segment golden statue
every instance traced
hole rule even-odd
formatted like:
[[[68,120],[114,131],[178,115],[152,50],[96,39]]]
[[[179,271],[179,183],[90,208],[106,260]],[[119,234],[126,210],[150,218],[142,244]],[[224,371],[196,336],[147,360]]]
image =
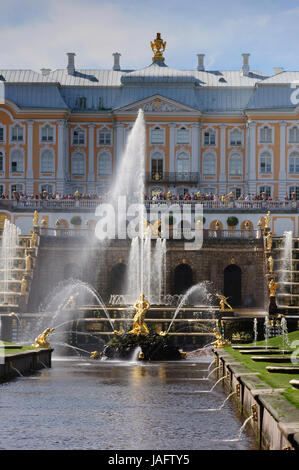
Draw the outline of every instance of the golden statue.
[[[34,343],[31,345],[37,348],[52,348],[47,340],[47,337],[56,329],[52,328],[48,328],[46,329],[45,329],[43,333],[42,333],[36,338]]]
[[[224,296],[219,294],[215,294],[220,300],[219,306],[219,310],[222,311],[229,310],[233,310],[232,308],[227,301],[227,299],[230,297],[226,297]],[[226,305],[229,308],[225,308]]]
[[[46,218],[44,217],[42,217],[41,224],[41,225],[43,228],[47,228],[48,226],[48,222]]]
[[[131,334],[138,334],[136,335],[145,334],[149,334],[149,331],[144,321],[145,317],[146,314],[150,307],[150,306],[149,302],[145,300],[144,294],[140,294],[140,298],[135,302],[134,307],[136,311],[135,315],[133,319],[133,329],[128,333]]]
[[[269,272],[272,273],[273,273],[274,261],[273,257],[270,255],[267,261],[269,266]]]
[[[276,291],[279,286],[280,285],[273,280],[275,279],[271,279],[271,281],[269,283],[268,288],[269,286],[270,297],[275,297]]]
[[[26,249],[25,254],[25,267],[26,271],[31,271],[33,268],[33,259],[29,252]]]
[[[92,351],[90,355],[90,358],[94,359],[98,359],[99,357],[99,352],[97,351]]]
[[[269,231],[266,237],[266,249],[269,251],[271,251],[272,247],[272,233],[273,232]]]
[[[37,211],[35,209],[33,217],[33,227],[38,227],[39,219],[39,215]]]
[[[26,295],[27,293],[27,281],[25,277],[23,277],[21,281],[21,293],[22,295]]]
[[[30,231],[31,236],[30,241],[30,248],[34,248],[36,246],[38,237],[37,238],[37,233],[35,231],[31,230]]]
[[[117,335],[121,335],[125,333],[122,323],[120,324],[120,328],[119,330],[115,330],[114,329],[113,334]]]
[[[172,195],[171,191],[168,191],[166,195],[167,199],[171,199]]]
[[[219,333],[217,329],[214,328],[213,331],[216,337],[216,341],[215,341],[211,343],[214,347],[215,348],[221,348],[225,346],[228,346],[232,343],[228,340],[223,338],[221,334]]]
[[[74,309],[76,306],[76,297],[80,294],[78,293],[73,294],[75,295],[71,295],[63,307],[62,310],[69,309]]]
[[[272,212],[268,211],[266,216],[264,216],[264,227],[265,229],[269,229],[270,227],[271,217],[271,213]]]
[[[156,35],[156,39],[155,40],[150,42],[151,47],[154,54],[154,57],[151,59],[154,61],[164,61],[163,52],[165,51],[166,45],[166,41],[163,41],[161,38],[161,33],[157,33]]]

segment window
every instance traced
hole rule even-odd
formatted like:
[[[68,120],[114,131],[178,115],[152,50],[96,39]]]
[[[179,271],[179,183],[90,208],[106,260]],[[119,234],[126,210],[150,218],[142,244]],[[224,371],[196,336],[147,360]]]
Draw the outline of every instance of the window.
[[[180,178],[181,177],[188,177],[188,175],[190,171],[190,160],[188,154],[184,153],[182,153],[177,156],[176,167],[177,165],[177,172]]]
[[[24,157],[21,151],[19,150],[14,150],[11,155],[11,172],[14,173],[22,173],[24,170]]]
[[[266,126],[260,129],[260,142],[263,143],[271,143],[272,141],[272,129],[270,129],[270,128]]]
[[[236,188],[231,188],[231,190],[229,191],[233,192],[235,199],[237,199],[241,196],[242,192],[242,189],[238,187],[234,187]]]
[[[152,156],[151,161],[151,176],[152,180],[157,181],[161,180],[163,177],[163,159],[162,155],[158,153],[154,153]]]
[[[53,142],[54,138],[54,134],[53,127],[50,126],[50,125],[46,125],[42,127],[41,134],[41,141],[44,142]]]
[[[236,129],[230,133],[230,145],[233,146],[241,146],[242,144],[242,135],[241,131],[240,131]]]
[[[205,146],[212,145],[216,145],[216,135],[215,131],[208,130],[204,132],[204,144]]]
[[[75,108],[83,110],[86,109],[86,104],[87,102],[86,97],[82,96],[78,96],[80,97],[77,97],[75,104]]]
[[[81,129],[75,129],[73,133],[73,145],[84,145],[85,143],[85,131]]]
[[[289,161],[289,173],[294,174],[299,174],[299,154],[298,152],[294,152],[290,154]]]
[[[292,143],[299,143],[299,128],[295,127],[294,127],[289,130],[289,142]]]
[[[267,174],[272,172],[272,158],[269,152],[263,152],[260,156],[260,173],[263,174]]]
[[[212,176],[216,175],[216,159],[215,155],[211,154],[205,154],[203,160],[203,174],[207,176]]]
[[[111,145],[112,141],[112,137],[111,132],[109,129],[103,129],[99,131],[99,145]]]
[[[154,144],[163,144],[164,142],[164,130],[158,127],[155,127],[155,128],[151,130],[151,143]]]
[[[230,156],[229,161],[229,175],[234,176],[241,176],[242,174],[242,160],[241,155],[237,154],[234,154]]]
[[[0,195],[3,195],[4,193],[4,185],[0,185]]]
[[[12,141],[23,141],[23,127],[17,124],[12,129]]]
[[[4,156],[2,152],[0,152],[0,170],[1,172],[4,171]]]
[[[131,125],[130,127],[126,127],[125,130],[124,140],[125,140],[124,144],[127,145],[129,136],[131,132],[132,128]]]
[[[13,199],[13,193],[18,192],[16,193],[22,194],[23,192],[23,185],[21,184],[16,184],[11,186],[11,196]]]
[[[4,128],[2,127],[0,127],[0,142],[4,142]]]
[[[177,130],[177,144],[189,144],[189,130],[183,127],[182,128]]]
[[[272,188],[269,186],[261,186],[259,189],[260,195],[261,197],[263,192],[264,193],[266,194],[266,198],[267,200],[270,196],[271,197],[272,192]]]
[[[53,173],[54,171],[54,159],[53,152],[49,150],[46,150],[42,152],[41,157],[41,173]]]
[[[293,199],[293,194],[295,195],[295,199],[298,200],[299,200],[299,186],[292,186],[290,187],[289,188],[289,198],[292,199]]]
[[[47,184],[43,184],[45,185],[41,185],[41,192],[42,194],[45,190],[48,194],[53,194],[53,185]]]
[[[72,155],[71,165],[72,175],[78,175],[80,176],[85,174],[85,160],[84,156],[80,153],[76,153]]]
[[[98,159],[98,175],[100,176],[107,175],[111,175],[112,173],[112,163],[111,154],[107,152],[99,154]]]

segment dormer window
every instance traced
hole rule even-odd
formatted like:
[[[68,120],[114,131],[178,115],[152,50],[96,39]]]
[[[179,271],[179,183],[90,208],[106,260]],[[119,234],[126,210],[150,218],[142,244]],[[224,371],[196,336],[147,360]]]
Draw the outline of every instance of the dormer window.
[[[272,129],[266,126],[260,129],[260,142],[263,143],[271,143],[272,141]]]
[[[18,142],[23,141],[23,127],[17,124],[12,129],[12,141],[16,141]]]
[[[85,143],[85,131],[82,129],[75,129],[73,133],[73,145],[84,145]]]
[[[75,105],[76,108],[82,110],[86,109],[87,100],[86,97],[82,96],[78,96],[80,97],[77,97]]]
[[[49,125],[46,125],[42,127],[41,136],[41,141],[44,142],[53,142],[54,138],[54,132],[53,127]]]
[[[189,144],[189,130],[184,127],[183,127],[177,130],[177,144]]]
[[[216,144],[216,136],[215,131],[209,130],[208,130],[204,132],[204,145],[209,146],[215,146]]]
[[[151,144],[163,144],[164,142],[164,130],[157,126],[157,127],[151,130]]]
[[[99,132],[99,145],[111,145],[112,141],[112,135],[110,130],[108,129],[101,129]]]

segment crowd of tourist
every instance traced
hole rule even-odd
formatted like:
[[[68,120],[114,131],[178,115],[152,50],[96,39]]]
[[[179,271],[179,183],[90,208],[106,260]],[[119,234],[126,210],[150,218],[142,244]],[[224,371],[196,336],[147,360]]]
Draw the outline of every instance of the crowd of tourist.
[[[233,192],[223,195],[208,193],[203,193],[199,192],[189,192],[173,194],[170,192],[165,193],[161,192],[156,192],[149,196],[145,194],[145,201],[212,201],[222,203],[226,203],[236,201],[246,201],[250,202],[263,201],[280,201],[276,198],[273,198],[265,193],[257,194],[242,194],[237,198]],[[79,193],[79,191],[75,191],[74,193],[62,194],[57,192],[53,194],[45,191],[39,194],[24,194],[13,190],[12,197],[1,193],[0,199],[20,201],[47,201],[88,200],[109,201],[110,197],[110,193],[100,194],[89,192],[91,193]],[[291,193],[289,197],[286,193],[283,201],[296,201],[296,193]]]

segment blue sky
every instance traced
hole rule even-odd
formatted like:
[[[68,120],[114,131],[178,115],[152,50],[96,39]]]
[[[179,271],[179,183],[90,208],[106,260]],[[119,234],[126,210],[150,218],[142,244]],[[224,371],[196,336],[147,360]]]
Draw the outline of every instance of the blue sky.
[[[121,52],[121,68],[140,68],[151,64],[152,53],[149,43],[158,31],[167,42],[165,57],[167,65],[174,68],[187,69],[197,68],[197,53],[205,53],[205,67],[212,70],[231,69],[241,69],[241,53],[245,52],[250,53],[250,69],[264,72],[271,75],[273,67],[281,66],[288,70],[299,70],[299,0],[204,0],[161,0],[157,1],[141,0],[1,0],[0,33],[1,48],[0,57],[0,68],[30,68],[36,70],[45,67],[53,69],[66,67],[66,52],[76,52],[76,67],[81,68],[110,68],[112,64],[112,52]]]

